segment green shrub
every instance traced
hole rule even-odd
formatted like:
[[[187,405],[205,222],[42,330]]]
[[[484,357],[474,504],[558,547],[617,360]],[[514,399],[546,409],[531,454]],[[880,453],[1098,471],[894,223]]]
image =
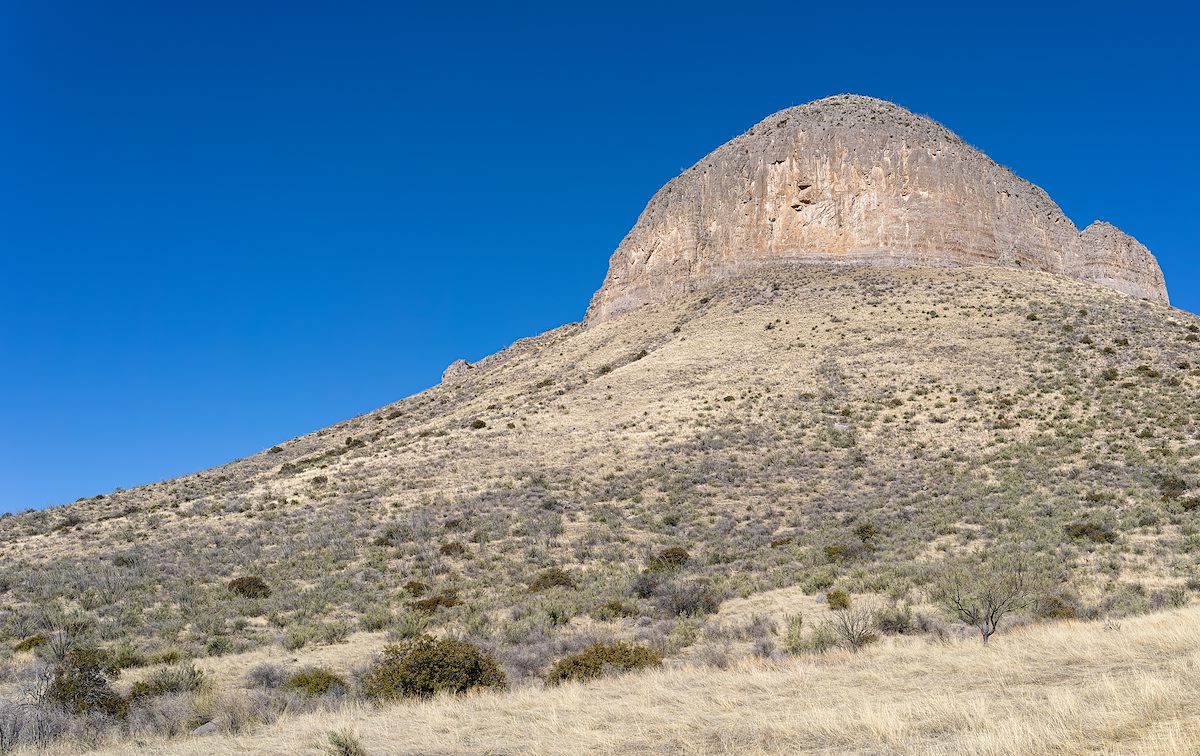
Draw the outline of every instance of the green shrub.
[[[160,670],[143,680],[137,682],[131,687],[130,700],[135,701],[164,695],[198,691],[206,687],[206,678],[203,672],[191,665],[185,666],[171,667]]]
[[[428,697],[443,691],[462,693],[475,688],[502,688],[506,686],[505,676],[494,657],[469,643],[453,639],[435,639],[427,634],[384,648],[381,659],[365,674],[362,683],[363,693],[369,697],[384,700],[411,697]]]
[[[28,652],[40,647],[47,645],[49,641],[48,637],[44,635],[38,634],[26,638],[20,641],[13,646],[13,653],[19,653]]]
[[[616,642],[612,643],[594,643],[577,654],[558,660],[547,675],[546,684],[556,685],[566,681],[584,681],[594,679],[613,672],[623,672],[652,667],[659,667],[662,663],[662,656],[648,647],[627,642]]]
[[[555,587],[576,588],[576,581],[567,573],[561,569],[556,567],[552,567],[543,571],[536,576],[529,586],[530,592],[539,592]]]
[[[804,617],[800,611],[793,615],[785,615],[784,649],[789,653],[795,654],[803,650],[803,639]]]
[[[418,600],[411,602],[410,606],[416,611],[426,615],[432,615],[440,608],[449,608],[461,605],[462,602],[459,600],[454,592],[448,591],[427,598]]]
[[[233,648],[233,643],[229,638],[222,636],[217,636],[212,638],[206,643],[205,648],[206,653],[210,656],[221,656],[230,652]]]
[[[61,706],[70,712],[79,715],[96,712],[110,716],[121,716],[125,713],[126,703],[113,689],[110,683],[119,673],[110,655],[104,650],[89,646],[79,646],[68,651],[62,661],[54,667],[52,678],[43,695],[48,702]]]
[[[314,638],[315,630],[311,625],[294,625],[286,629],[281,642],[284,648],[290,651],[299,650],[306,646]]]
[[[295,673],[286,681],[286,687],[312,697],[334,694],[339,695],[349,689],[343,678],[323,668],[313,667]]]
[[[429,586],[421,581],[412,580],[407,582],[403,585],[403,589],[412,596],[421,596],[429,590]]]
[[[838,589],[829,591],[826,597],[827,604],[830,610],[836,611],[847,610],[850,606],[850,596],[847,591]]]
[[[470,423],[470,427],[475,430],[482,429],[487,427],[487,423],[481,419],[475,419]]]
[[[886,607],[879,610],[876,617],[876,623],[880,631],[885,634],[898,635],[904,635],[911,634],[914,630],[911,606],[902,606]]]
[[[1117,539],[1117,534],[1110,524],[1103,522],[1088,520],[1080,520],[1065,526],[1065,532],[1071,538],[1079,540],[1089,540],[1096,543],[1114,543]]]
[[[394,618],[390,609],[385,606],[373,606],[363,613],[359,619],[360,626],[366,631],[373,632],[384,630],[392,624]]]
[[[651,557],[647,564],[647,570],[651,572],[671,572],[681,570],[691,558],[688,551],[681,547],[670,547]]]
[[[257,576],[244,576],[235,578],[228,583],[228,588],[234,593],[244,597],[253,599],[266,598],[271,595],[271,591],[263,579]]]
[[[637,608],[619,600],[611,600],[596,606],[591,612],[591,616],[598,621],[608,621],[620,618],[626,618],[638,616],[639,612]]]
[[[349,730],[339,730],[328,733],[328,743],[324,751],[331,756],[368,756],[368,752],[355,733]]]

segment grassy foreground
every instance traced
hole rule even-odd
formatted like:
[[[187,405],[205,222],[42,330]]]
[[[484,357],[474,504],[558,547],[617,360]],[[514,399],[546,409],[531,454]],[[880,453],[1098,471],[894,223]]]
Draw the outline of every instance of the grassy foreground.
[[[443,699],[384,707],[354,705],[340,711],[283,718],[251,735],[198,737],[180,741],[121,745],[110,753],[233,754],[320,753],[331,730],[352,730],[370,754],[435,753],[892,753],[1194,753],[1200,751],[1200,608],[1188,608],[1125,620],[1120,623],[1072,622],[1033,626],[996,637],[988,648],[969,640],[940,643],[924,638],[893,638],[860,653],[791,658],[780,662],[747,662],[726,671],[692,667],[613,678],[590,684]]]

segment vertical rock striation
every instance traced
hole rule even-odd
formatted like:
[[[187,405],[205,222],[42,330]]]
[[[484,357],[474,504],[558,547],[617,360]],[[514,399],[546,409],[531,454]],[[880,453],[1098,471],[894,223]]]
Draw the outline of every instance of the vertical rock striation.
[[[1102,284],[1134,296],[1167,303],[1167,293],[1159,266],[1146,247],[1108,223],[1096,222],[1081,233],[1045,192],[1002,167],[940,125],[893,104],[868,97],[841,95],[780,111],[713,152],[657,192],[612,257],[605,283],[593,298],[585,322],[594,324],[649,302],[656,302],[762,266],[812,263],[958,266],[993,265],[1056,273]]]

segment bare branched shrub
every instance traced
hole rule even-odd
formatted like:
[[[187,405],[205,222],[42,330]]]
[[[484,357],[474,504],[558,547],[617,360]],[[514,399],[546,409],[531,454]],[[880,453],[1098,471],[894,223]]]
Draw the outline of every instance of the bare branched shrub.
[[[871,602],[860,600],[853,605],[833,613],[829,623],[842,644],[855,654],[864,646],[874,642],[878,639],[877,611]]]

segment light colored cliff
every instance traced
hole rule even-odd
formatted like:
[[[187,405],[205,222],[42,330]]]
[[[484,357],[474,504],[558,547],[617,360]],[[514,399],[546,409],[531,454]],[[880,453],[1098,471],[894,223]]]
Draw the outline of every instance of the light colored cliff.
[[[606,280],[591,302],[586,321],[594,324],[646,303],[659,301],[764,266],[810,263],[955,266],[994,265],[1055,273],[1102,284],[1131,295],[1167,303],[1167,293],[1159,266],[1145,247],[1110,224],[1096,222],[1081,233],[1046,193],[974,149],[941,125],[886,101],[845,94],[780,111],[716,150],[658,191],[612,257]]]

